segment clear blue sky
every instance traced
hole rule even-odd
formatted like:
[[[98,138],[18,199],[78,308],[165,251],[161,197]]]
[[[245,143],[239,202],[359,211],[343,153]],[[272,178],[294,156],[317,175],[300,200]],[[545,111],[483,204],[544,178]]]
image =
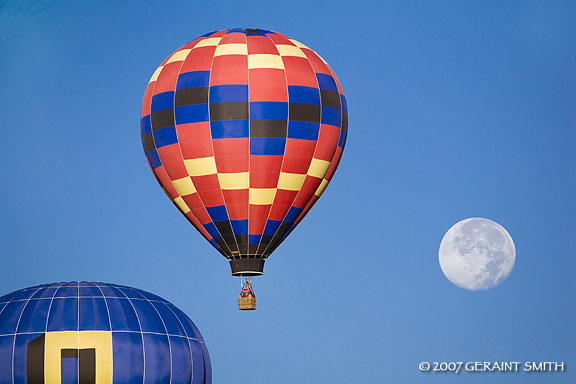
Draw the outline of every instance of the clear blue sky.
[[[202,331],[212,358],[214,382],[289,383],[567,383],[576,382],[576,260],[576,3],[572,1],[288,1],[165,1],[19,2],[8,0],[0,3],[0,109],[3,118],[0,133],[0,258],[0,295],[36,284],[72,280],[102,281],[128,285],[159,294],[184,310]],[[260,307],[254,312],[239,312],[236,308],[239,280],[231,276],[228,264],[192,227],[163,194],[148,167],[140,144],[139,121],[141,100],[149,78],[161,61],[177,48],[205,32],[236,27],[256,27],[278,31],[307,44],[327,60],[338,75],[348,99],[350,127],[347,145],[339,170],[320,202],[267,262],[264,276],[254,281]],[[454,286],[441,274],[437,252],[443,234],[458,220],[478,215],[502,224],[516,241],[517,263],[508,280],[493,290],[472,293]],[[423,374],[417,370],[420,361],[565,361],[570,368],[563,374]]]

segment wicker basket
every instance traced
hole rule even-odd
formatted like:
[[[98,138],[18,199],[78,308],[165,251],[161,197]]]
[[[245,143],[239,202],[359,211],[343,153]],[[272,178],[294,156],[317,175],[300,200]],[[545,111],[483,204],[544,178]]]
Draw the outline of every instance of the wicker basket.
[[[256,296],[251,292],[246,293],[242,292],[241,293],[238,298],[238,306],[239,310],[255,310],[256,308],[256,302],[257,304]]]
[[[242,287],[240,294],[238,298],[238,304],[239,310],[256,310],[256,297],[252,287],[250,278],[245,278],[243,282]]]
[[[246,282],[242,288],[238,297],[238,309],[244,311],[256,309],[256,296],[253,291],[250,282]]]

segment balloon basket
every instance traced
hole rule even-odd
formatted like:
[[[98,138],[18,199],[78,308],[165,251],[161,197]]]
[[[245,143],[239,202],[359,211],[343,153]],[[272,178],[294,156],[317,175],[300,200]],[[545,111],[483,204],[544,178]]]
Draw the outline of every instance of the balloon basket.
[[[238,306],[239,310],[255,310],[257,301],[255,296],[251,294],[250,294],[246,297],[242,297],[242,295],[239,296],[238,301]]]
[[[243,282],[241,291],[238,298],[238,306],[239,310],[255,310],[257,302],[256,297],[252,288],[250,280],[248,278]]]

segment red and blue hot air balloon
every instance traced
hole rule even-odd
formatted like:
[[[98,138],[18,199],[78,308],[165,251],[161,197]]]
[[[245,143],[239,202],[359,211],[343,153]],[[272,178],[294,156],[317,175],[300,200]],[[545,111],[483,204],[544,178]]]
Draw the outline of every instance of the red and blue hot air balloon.
[[[145,91],[141,116],[141,133],[144,150],[156,178],[172,201],[201,234],[230,262],[233,275],[242,276],[262,275],[265,261],[304,217],[322,194],[330,181],[339,163],[347,136],[347,104],[341,85],[329,65],[310,48],[280,33],[259,29],[237,29],[207,33],[176,50],[156,69]]]

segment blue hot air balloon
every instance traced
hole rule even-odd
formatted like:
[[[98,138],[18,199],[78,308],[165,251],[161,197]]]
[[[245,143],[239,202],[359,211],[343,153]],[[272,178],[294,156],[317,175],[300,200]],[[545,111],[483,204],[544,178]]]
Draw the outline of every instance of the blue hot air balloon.
[[[209,355],[201,334],[192,321],[180,310],[169,302],[155,295],[138,289],[106,283],[73,282],[42,285],[15,291],[0,298],[0,383],[28,384],[61,383],[123,384],[130,383],[173,383],[202,384],[211,383],[211,368]]]

